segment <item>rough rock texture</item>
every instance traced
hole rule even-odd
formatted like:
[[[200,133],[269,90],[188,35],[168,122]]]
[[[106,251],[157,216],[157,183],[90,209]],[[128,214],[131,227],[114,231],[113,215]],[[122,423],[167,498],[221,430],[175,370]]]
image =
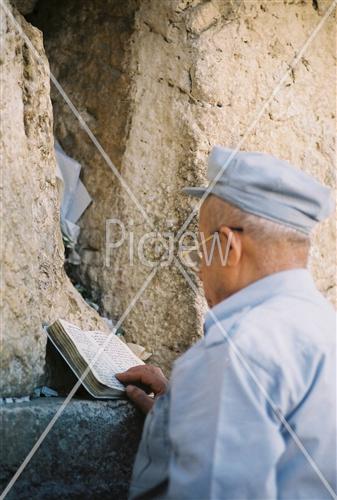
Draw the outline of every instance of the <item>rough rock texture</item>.
[[[52,2],[39,4],[31,21],[43,30],[46,49],[52,70],[122,175],[157,230],[172,231],[181,224],[188,212],[189,201],[181,197],[179,190],[185,183],[201,180],[194,173],[188,145],[196,147],[193,135],[188,92],[190,87],[188,47],[186,43],[186,32],[172,26],[169,34],[160,35],[151,27],[162,17],[164,31],[170,14],[174,15],[175,3],[159,2],[155,10],[150,2],[91,2],[90,6],[73,2],[57,2],[57,10]],[[84,168],[84,181],[94,201],[82,219],[82,279],[91,286],[108,314],[118,317],[122,316],[152,270],[141,264],[137,256],[137,246],[143,234],[153,230],[151,225],[145,221],[142,213],[82,130],[59,94],[53,90],[54,111],[56,135],[64,148],[81,162]],[[129,338],[145,345],[155,356],[151,359],[168,367],[176,355],[184,351],[196,337],[200,323],[200,313],[192,293],[184,279],[174,267],[161,269],[128,314],[123,325]],[[130,265],[128,240],[118,249],[109,251],[110,266],[106,261],[105,235],[106,219],[119,218],[125,225],[127,230],[134,229],[135,262]],[[118,228],[112,225],[110,242],[119,238]],[[58,9],[61,4],[63,14],[61,22]],[[149,252],[153,259],[153,249],[149,248]],[[165,41],[168,36],[173,42]]]
[[[82,279],[91,285],[106,312],[112,316],[126,316],[124,323],[128,338],[144,344],[154,355],[153,360],[168,368],[174,358],[200,335],[202,299],[195,296],[175,265],[160,267],[137,302],[132,301],[151,271],[137,256],[137,247],[144,233],[155,230],[176,232],[188,215],[192,202],[179,193],[182,186],[204,181],[206,156],[215,142],[234,147],[241,141],[241,149],[257,149],[278,155],[298,165],[328,184],[334,185],[335,65],[335,20],[332,14],[259,121],[246,137],[246,131],[286,70],[320,20],[330,2],[274,1],[270,2],[174,0],[152,1],[100,1],[79,4],[72,1],[39,2],[31,21],[43,30],[46,50],[52,69],[134,194],[137,201],[127,192],[95,149],[57,92],[53,92],[56,133],[64,148],[84,164],[84,180],[95,201],[82,219]],[[332,300],[334,295],[335,240],[332,222],[324,225],[316,237],[312,265],[319,286]],[[109,263],[106,259],[106,219],[119,218],[133,235],[134,261],[130,263],[130,234],[120,247],[108,251]],[[145,254],[152,259],[164,249],[148,241]],[[111,225],[108,240],[118,241],[121,232],[116,225]]]
[[[6,498],[11,499],[61,499],[105,498],[122,500],[126,498],[131,471],[141,432],[143,419],[127,402],[121,401],[101,402],[75,400],[70,402],[19,478]],[[35,443],[63,402],[61,398],[40,399],[25,403],[8,404],[1,407],[2,420],[1,433],[0,464],[0,483],[2,492]]]
[[[46,339],[41,327],[43,322],[52,321],[58,317],[66,317],[83,326],[107,328],[99,317],[84,301],[71,284],[63,269],[63,256],[64,252],[59,225],[59,196],[55,176],[55,161],[53,149],[52,116],[49,82],[49,66],[43,49],[41,32],[25,21],[18,13],[15,18],[36,48],[40,62],[36,62],[30,49],[19,34],[15,30],[12,22],[1,9],[1,45],[0,75],[1,99],[0,108],[2,125],[0,138],[2,167],[1,184],[1,235],[2,239],[1,258],[3,268],[2,285],[1,334],[2,339],[1,378],[0,395],[19,395],[26,394],[43,380],[45,371],[45,353]]]

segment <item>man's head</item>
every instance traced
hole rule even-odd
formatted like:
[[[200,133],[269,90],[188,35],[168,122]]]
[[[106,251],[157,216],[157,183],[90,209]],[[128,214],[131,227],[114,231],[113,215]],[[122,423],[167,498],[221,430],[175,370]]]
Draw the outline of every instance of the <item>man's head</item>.
[[[216,145],[209,154],[207,177],[210,182],[208,186],[184,188],[185,193],[204,200],[200,213],[200,229],[203,254],[200,276],[202,280],[209,305],[213,306],[225,298],[251,283],[269,274],[284,270],[307,265],[309,246],[309,236],[317,223],[327,218],[334,211],[334,203],[331,190],[309,175],[286,162],[268,154],[253,152],[238,151]],[[213,256],[209,262],[209,251]]]
[[[305,267],[307,263],[309,247],[309,236],[317,223],[327,218],[334,211],[334,203],[331,190],[306,173],[294,167],[287,162],[265,153],[237,151],[215,145],[209,156],[207,176],[210,184],[204,187],[189,187],[184,189],[185,193],[203,199],[200,214],[200,227],[202,246],[204,255],[200,273],[209,305],[212,306],[254,281],[272,273],[292,268]],[[213,254],[209,262],[209,251]]]
[[[263,277],[273,273],[288,269],[306,267],[308,259],[310,244],[309,236],[296,230],[274,222],[244,212],[214,195],[209,195],[201,206],[199,224],[200,235],[202,244],[201,249],[203,255],[199,277],[202,281],[208,305],[212,307],[237,291]]]

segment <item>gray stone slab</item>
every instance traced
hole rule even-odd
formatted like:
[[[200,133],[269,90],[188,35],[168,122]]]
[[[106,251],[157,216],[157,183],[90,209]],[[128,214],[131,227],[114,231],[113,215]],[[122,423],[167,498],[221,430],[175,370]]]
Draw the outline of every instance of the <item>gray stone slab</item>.
[[[103,401],[72,399],[8,495],[7,499],[21,499],[98,498],[122,499],[126,498],[134,458],[142,430],[143,417],[125,400]],[[26,403],[8,404],[1,406],[1,427],[0,474],[1,492],[4,489],[39,437],[59,408],[64,400],[60,398],[40,398]]]

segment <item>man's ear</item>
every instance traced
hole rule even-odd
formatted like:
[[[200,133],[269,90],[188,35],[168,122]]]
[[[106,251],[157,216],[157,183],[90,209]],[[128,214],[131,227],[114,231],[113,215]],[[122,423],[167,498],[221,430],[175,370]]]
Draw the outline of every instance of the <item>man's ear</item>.
[[[221,226],[219,229],[219,234],[224,244],[223,246],[225,250],[229,241],[229,246],[227,260],[227,264],[226,262],[227,267],[234,267],[238,265],[241,259],[242,255],[242,241],[240,235],[226,226]]]

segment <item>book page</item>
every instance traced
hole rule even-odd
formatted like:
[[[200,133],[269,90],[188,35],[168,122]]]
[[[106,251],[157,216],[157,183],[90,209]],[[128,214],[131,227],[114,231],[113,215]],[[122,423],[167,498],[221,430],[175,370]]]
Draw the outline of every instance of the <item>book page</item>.
[[[77,327],[63,320],[60,320],[64,328],[82,356],[90,367],[96,378],[103,384],[109,387],[124,390],[124,386],[116,379],[115,374],[126,370],[131,367],[144,363],[134,355],[122,341],[117,338],[115,334],[108,335],[98,331],[84,331]],[[104,343],[106,343],[105,347],[99,355],[98,354],[103,347]]]
[[[93,339],[100,349],[104,348],[102,355],[100,355],[97,369],[106,364],[112,369],[114,386],[113,387],[125,389],[124,387],[114,376],[115,373],[119,373],[125,371],[131,367],[145,363],[138,358],[137,358],[127,346],[113,333],[108,335],[98,331],[90,331],[86,332],[92,340]],[[95,368],[96,370],[96,363]]]

